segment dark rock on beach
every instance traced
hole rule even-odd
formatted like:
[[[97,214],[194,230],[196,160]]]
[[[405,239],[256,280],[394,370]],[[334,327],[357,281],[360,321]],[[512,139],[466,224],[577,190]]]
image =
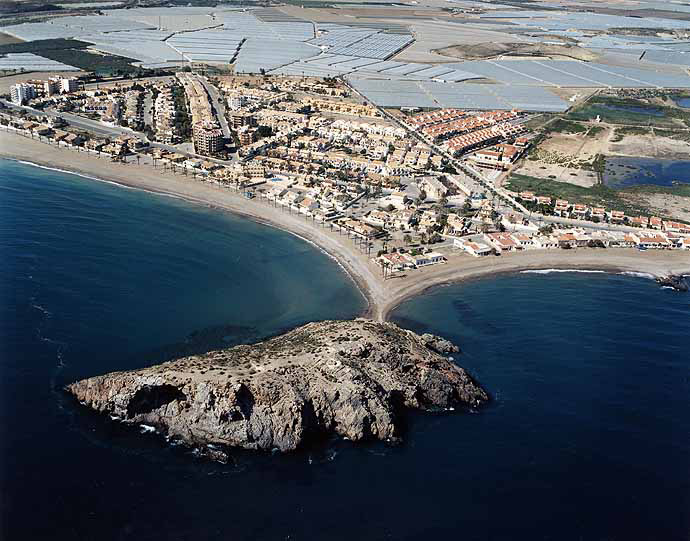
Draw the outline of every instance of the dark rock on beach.
[[[312,438],[337,435],[356,441],[369,440],[398,441],[406,409],[434,410],[477,406],[488,400],[488,396],[465,371],[441,354],[458,351],[457,347],[441,338],[426,334],[421,336],[392,324],[358,319],[353,321],[328,321],[308,324],[287,333],[253,345],[243,345],[182,358],[147,368],[92,377],[67,386],[67,390],[88,407],[120,418],[124,423],[152,425],[167,436],[194,446],[226,446],[250,449],[290,451],[300,448]]]
[[[656,282],[663,286],[670,287],[678,291],[684,292],[688,292],[689,288],[688,284],[684,276],[680,275],[668,275],[670,276],[656,278]]]

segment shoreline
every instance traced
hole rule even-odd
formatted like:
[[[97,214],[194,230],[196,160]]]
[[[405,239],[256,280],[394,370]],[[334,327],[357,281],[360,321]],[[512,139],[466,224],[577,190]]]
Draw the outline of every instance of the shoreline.
[[[428,285],[420,286],[399,295],[381,309],[381,317],[383,321],[389,320],[393,312],[401,305],[415,297],[429,293],[439,288],[461,284],[465,284],[475,281],[486,279],[497,278],[503,275],[510,275],[532,273],[539,274],[572,273],[602,274],[609,275],[626,275],[632,277],[646,278],[653,280],[659,276],[647,272],[627,270],[617,267],[600,264],[595,268],[591,266],[574,264],[546,268],[542,266],[532,267],[528,265],[519,265],[503,270],[490,270],[451,277],[446,280],[434,282]]]
[[[310,238],[267,218],[215,203],[211,203],[204,200],[188,196],[183,196],[173,192],[144,188],[121,181],[114,181],[98,177],[75,170],[68,170],[52,167],[48,165],[4,156],[0,148],[0,159],[5,159],[48,170],[79,176],[86,179],[105,183],[124,188],[176,199],[192,204],[212,209],[230,213],[236,216],[248,219],[258,224],[273,228],[292,235],[311,245],[328,257],[334,260],[347,277],[353,281],[358,291],[368,304],[360,317],[369,317],[371,310],[371,304],[367,284],[361,281],[360,277],[346,268],[338,257]],[[200,182],[192,178],[190,182]]]
[[[454,254],[450,255],[448,262],[392,276],[384,281],[377,266],[346,237],[310,222],[305,216],[275,208],[261,198],[249,200],[228,188],[155,169],[148,165],[112,163],[109,158],[100,158],[88,153],[61,148],[14,134],[0,131],[0,157],[38,167],[80,176],[88,180],[94,180],[182,200],[187,202],[225,211],[292,234],[307,242],[331,257],[351,280],[368,304],[360,316],[384,322],[400,304],[435,287],[461,282],[469,279],[532,270],[593,270],[616,273],[625,272],[645,273],[654,277],[669,274],[690,274],[690,256],[687,252],[651,250],[644,252],[629,248],[557,250],[533,250],[483,258]]]
[[[370,288],[372,282],[369,269],[353,267],[362,267],[360,259],[366,259],[348,240],[342,242],[343,237],[324,228],[312,226],[304,216],[274,208],[261,200],[248,200],[233,190],[180,175],[167,172],[144,165],[112,163],[109,158],[100,158],[92,154],[54,146],[12,133],[0,132],[0,159],[5,159],[48,170],[80,176],[85,179],[172,198],[213,209],[224,211],[291,234],[308,243],[335,261],[338,266],[353,283],[367,304],[360,316],[371,317],[373,312],[373,294]],[[55,161],[45,160],[46,155],[55,156]],[[139,178],[139,182],[132,180],[135,175]]]

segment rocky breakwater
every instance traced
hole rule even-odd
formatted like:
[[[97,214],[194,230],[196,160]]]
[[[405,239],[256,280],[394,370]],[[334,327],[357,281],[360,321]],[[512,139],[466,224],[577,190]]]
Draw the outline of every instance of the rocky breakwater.
[[[488,400],[488,396],[465,371],[443,356],[458,350],[449,341],[427,334],[421,336],[391,324],[358,319],[353,321],[328,321],[308,324],[287,333],[253,345],[243,345],[179,359],[147,368],[92,377],[67,386],[67,390],[88,407],[117,417],[125,423],[152,425],[167,436],[195,446],[221,445],[251,449],[290,451],[297,449],[312,438],[336,434],[354,441],[377,439],[395,442],[400,438],[405,409],[438,410],[460,406],[475,407]]]

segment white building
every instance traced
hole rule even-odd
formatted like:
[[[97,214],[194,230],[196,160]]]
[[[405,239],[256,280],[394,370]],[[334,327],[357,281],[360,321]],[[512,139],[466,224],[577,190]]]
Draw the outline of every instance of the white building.
[[[60,87],[60,93],[70,93],[78,91],[78,82],[77,78],[73,77],[59,79]]]
[[[11,100],[14,104],[21,105],[27,101],[31,99],[36,97],[36,92],[33,86],[25,83],[18,83],[10,87],[10,94]]]
[[[227,102],[229,107],[232,111],[236,111],[246,106],[248,102],[247,96],[243,95],[232,95],[227,98]]]
[[[483,243],[468,237],[466,238],[458,238],[454,239],[454,247],[461,249],[473,256],[476,257],[486,256],[491,254],[495,251],[490,247]]]

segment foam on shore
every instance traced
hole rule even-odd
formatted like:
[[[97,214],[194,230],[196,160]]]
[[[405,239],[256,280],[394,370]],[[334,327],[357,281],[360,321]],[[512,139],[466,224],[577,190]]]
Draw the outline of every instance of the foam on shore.
[[[618,273],[621,275],[636,277],[649,279],[654,280],[655,276],[649,273],[642,272],[628,271]]]
[[[539,274],[562,273],[577,273],[600,274],[606,274],[608,271],[600,270],[574,269],[555,269],[552,268],[548,269],[533,269],[520,271],[520,273],[529,274]]]

